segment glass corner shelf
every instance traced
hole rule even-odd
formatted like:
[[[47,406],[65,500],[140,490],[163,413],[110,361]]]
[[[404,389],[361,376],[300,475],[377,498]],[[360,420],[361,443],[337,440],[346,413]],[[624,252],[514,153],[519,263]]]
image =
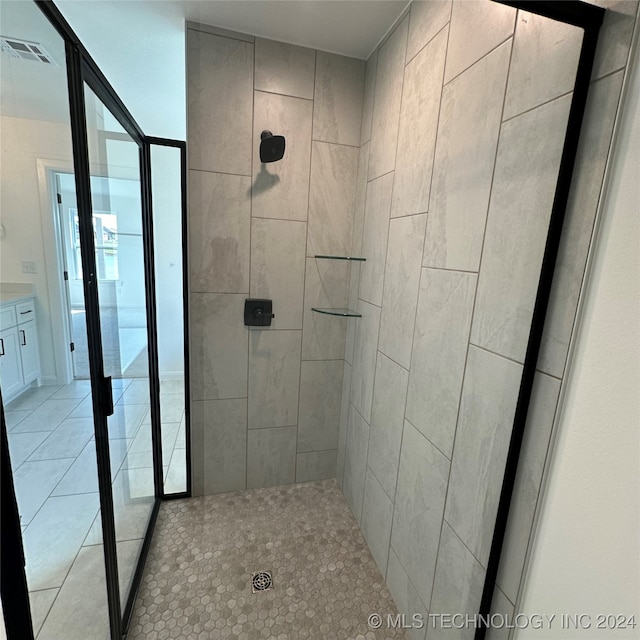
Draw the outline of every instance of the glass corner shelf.
[[[353,317],[358,318],[363,316],[356,311],[351,310],[347,308],[318,308],[312,307],[312,311],[322,314],[335,316],[348,317]]]
[[[314,257],[317,259],[343,260],[348,261],[355,261],[362,262],[367,260],[363,257],[343,256],[323,255],[315,255]]]

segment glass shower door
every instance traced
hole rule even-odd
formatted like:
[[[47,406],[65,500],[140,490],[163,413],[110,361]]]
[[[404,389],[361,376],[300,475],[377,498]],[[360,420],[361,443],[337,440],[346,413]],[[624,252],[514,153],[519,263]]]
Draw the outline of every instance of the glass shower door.
[[[104,375],[112,378],[113,414],[108,417],[108,432],[120,598],[124,610],[155,502],[154,463],[152,440],[150,377],[147,324],[147,297],[145,283],[145,262],[140,156],[140,147],[90,88],[85,86],[87,132],[91,178],[91,194]]]

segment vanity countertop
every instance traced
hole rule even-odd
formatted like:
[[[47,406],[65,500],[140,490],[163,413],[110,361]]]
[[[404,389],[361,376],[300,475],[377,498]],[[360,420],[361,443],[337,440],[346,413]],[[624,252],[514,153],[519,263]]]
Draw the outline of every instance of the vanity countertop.
[[[29,284],[15,283],[0,283],[0,304],[14,304],[34,298],[35,296],[33,285]]]

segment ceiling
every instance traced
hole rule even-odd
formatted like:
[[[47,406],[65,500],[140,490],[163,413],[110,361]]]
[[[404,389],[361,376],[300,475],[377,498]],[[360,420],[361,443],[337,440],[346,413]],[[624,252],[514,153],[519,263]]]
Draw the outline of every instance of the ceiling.
[[[54,0],[58,7],[145,132],[154,136],[184,139],[186,134],[184,22],[189,20],[358,58],[366,59],[404,10],[409,0]],[[60,88],[65,83],[63,67],[52,70],[38,68],[38,63],[10,60],[3,54],[1,58],[3,87],[2,114],[7,114],[6,96],[11,96],[9,114],[48,120],[62,120],[67,118],[61,99],[64,95]],[[2,35],[36,40],[48,47],[52,54],[61,50],[57,37],[40,18],[34,18],[34,5],[25,0],[15,1],[2,0]],[[48,103],[34,99],[47,86]],[[62,63],[65,58],[55,55]]]

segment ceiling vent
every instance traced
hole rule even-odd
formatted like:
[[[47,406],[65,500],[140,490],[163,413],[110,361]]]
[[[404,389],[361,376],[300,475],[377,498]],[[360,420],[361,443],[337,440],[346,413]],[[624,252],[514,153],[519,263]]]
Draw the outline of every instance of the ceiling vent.
[[[11,38],[0,35],[0,47],[2,51],[14,58],[21,58],[51,65],[58,66],[52,57],[40,43],[25,40],[16,38]]]

